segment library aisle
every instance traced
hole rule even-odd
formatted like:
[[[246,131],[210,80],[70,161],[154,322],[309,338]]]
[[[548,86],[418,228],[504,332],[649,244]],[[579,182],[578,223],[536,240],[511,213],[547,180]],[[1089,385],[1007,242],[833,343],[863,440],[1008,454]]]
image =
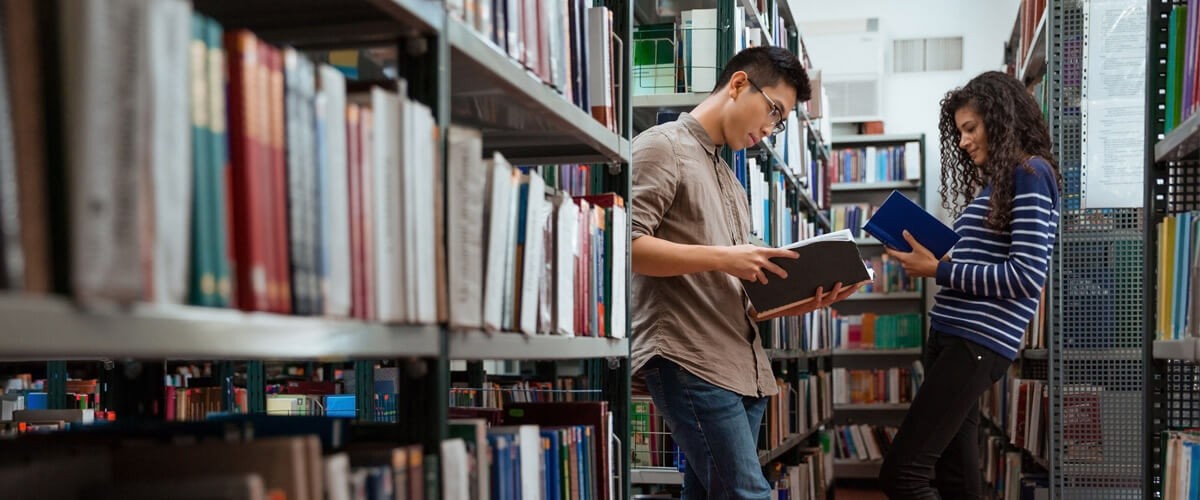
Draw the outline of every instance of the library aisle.
[[[687,309],[693,321],[731,304],[745,337],[721,338],[712,325],[690,328],[683,342],[705,357],[704,347],[748,339],[747,377],[763,415],[741,450],[752,483],[770,490],[770,499],[884,499],[915,416],[949,377],[926,377],[945,358],[947,337],[979,359],[995,359],[957,447],[979,463],[978,485],[988,500],[1200,498],[1200,0],[0,0],[0,476],[12,483],[0,497],[17,499],[243,498],[272,500],[634,500],[693,498],[693,435],[674,409],[658,367],[690,365],[694,381],[731,395],[737,380],[710,380],[737,352],[716,359],[672,359],[680,351],[657,345],[666,363],[638,372],[649,341],[666,332],[647,319],[665,300],[639,300],[650,283],[662,289],[695,283],[646,267],[645,242],[638,243],[651,203],[712,218],[746,252],[842,245],[846,267],[813,261],[806,277],[844,271],[868,277],[859,290],[823,308],[808,307],[814,290],[775,285],[798,296],[784,315],[758,315],[744,290],[754,286],[713,270],[735,299]],[[693,176],[673,175],[669,199],[645,172],[667,170],[648,159],[648,130],[688,130],[702,146],[733,136],[713,132],[758,120],[747,147],[720,146]],[[1030,117],[1010,142],[994,140],[1013,124],[941,115],[946,96],[984,73],[1004,83]],[[804,72],[812,97],[786,109],[756,71],[721,78],[739,54],[786,54],[792,73]],[[1011,156],[1015,180],[1036,174],[1038,137],[1049,136],[1044,154],[1060,175],[1053,197],[1026,193],[1009,200],[1010,218],[988,218],[1018,181],[989,176],[988,154]],[[956,236],[948,265],[931,256],[927,270],[894,251],[907,244],[897,233],[941,226]],[[1048,235],[1053,250],[1033,256],[1030,234]],[[945,197],[985,197],[965,212]],[[984,115],[995,88],[965,108]],[[686,165],[696,151],[674,151],[670,158]],[[696,118],[716,108],[720,124]]]

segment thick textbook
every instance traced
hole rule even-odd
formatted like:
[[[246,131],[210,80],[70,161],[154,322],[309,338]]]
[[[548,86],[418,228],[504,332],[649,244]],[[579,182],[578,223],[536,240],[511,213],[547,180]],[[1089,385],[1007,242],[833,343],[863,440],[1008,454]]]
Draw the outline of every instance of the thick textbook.
[[[847,287],[872,278],[849,231],[842,230],[798,242],[784,248],[797,252],[800,256],[796,259],[784,258],[770,259],[785,270],[789,276],[785,279],[768,272],[768,284],[756,282],[743,282],[743,287],[755,308],[763,316],[812,300],[818,287],[822,287],[827,292],[840,282]]]
[[[903,237],[903,231],[907,230],[939,260],[956,244],[960,237],[957,233],[899,192],[894,190],[884,203],[864,225],[863,230],[875,237],[888,247],[909,253],[913,249]]]

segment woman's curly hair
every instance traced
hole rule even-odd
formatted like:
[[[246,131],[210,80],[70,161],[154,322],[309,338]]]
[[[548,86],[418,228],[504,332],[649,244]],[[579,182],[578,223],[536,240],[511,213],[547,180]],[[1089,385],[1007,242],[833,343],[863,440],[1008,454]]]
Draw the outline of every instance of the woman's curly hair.
[[[1051,152],[1051,142],[1047,125],[1036,102],[1016,78],[1000,72],[990,71],[978,75],[963,87],[950,91],[941,102],[940,129],[940,148],[942,163],[940,193],[943,205],[956,219],[984,186],[991,184],[990,208],[985,224],[991,229],[1006,230],[1011,224],[1015,168],[1021,167],[1032,173],[1032,168],[1028,163],[1030,156],[1042,157],[1050,164],[1055,173],[1057,183],[1061,184],[1061,174]],[[982,119],[987,141],[987,162],[981,167],[976,165],[968,153],[959,146],[961,134],[957,127],[955,116],[957,110],[972,105]]]

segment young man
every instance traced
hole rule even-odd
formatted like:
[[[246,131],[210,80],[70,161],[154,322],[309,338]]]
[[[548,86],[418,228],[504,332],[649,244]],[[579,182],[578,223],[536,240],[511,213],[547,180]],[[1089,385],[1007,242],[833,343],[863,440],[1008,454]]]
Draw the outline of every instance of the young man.
[[[817,300],[766,318],[752,310],[739,280],[766,281],[787,274],[768,258],[796,258],[795,252],[749,245],[750,221],[747,197],[727,163],[718,156],[719,146],[742,150],[783,129],[787,116],[799,100],[807,101],[812,93],[804,67],[793,54],[777,46],[745,49],[730,60],[710,95],[690,113],[682,113],[677,121],[654,127],[638,135],[633,141],[632,250],[633,369],[645,383],[659,414],[663,415],[687,461],[683,487],[683,499],[726,498],[749,499],[769,498],[770,488],[758,463],[757,440],[768,397],[778,392],[769,360],[760,341],[755,321],[809,312],[849,296],[858,286],[818,292]]]

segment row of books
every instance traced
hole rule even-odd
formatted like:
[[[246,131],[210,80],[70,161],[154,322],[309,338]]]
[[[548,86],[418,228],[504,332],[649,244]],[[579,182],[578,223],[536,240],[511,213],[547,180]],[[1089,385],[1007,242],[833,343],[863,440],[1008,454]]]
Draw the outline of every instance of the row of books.
[[[612,196],[569,200],[577,206],[555,211],[551,225],[537,176],[511,168],[501,158],[487,171],[476,131],[455,128],[449,174],[467,182],[451,183],[450,204],[443,204],[437,157],[427,145],[438,138],[430,109],[408,98],[403,80],[371,86],[349,82],[333,65],[317,64],[293,49],[272,47],[245,30],[226,31],[179,0],[157,0],[138,5],[146,14],[97,24],[95,28],[63,37],[63,68],[89,72],[65,81],[89,81],[89,86],[64,88],[63,117],[48,122],[90,124],[28,136],[20,146],[37,150],[46,143],[68,145],[65,167],[25,154],[0,194],[23,209],[4,233],[4,286],[34,292],[69,292],[82,299],[167,302],[406,323],[452,322],[457,327],[602,336],[623,336],[624,282],[623,263],[623,201]],[[163,46],[172,50],[153,51],[153,71],[131,64],[129,71],[74,62],[112,56],[93,51],[123,33],[146,33],[135,49]],[[577,166],[554,178],[572,192],[587,191]],[[81,23],[100,15],[87,10],[63,9],[62,24]],[[12,115],[13,125],[28,123],[45,111],[37,106]],[[538,237],[561,224],[575,228],[554,239]],[[448,248],[442,244],[443,218],[453,218]],[[144,87],[153,98],[124,99],[125,92]],[[59,175],[71,179],[71,187],[59,183],[40,189]],[[490,283],[483,283],[485,258],[491,259]],[[482,304],[484,289],[499,302]],[[462,194],[476,194],[469,205],[460,202]],[[58,68],[47,56],[42,71]],[[525,252],[526,237],[538,243]],[[129,103],[130,109],[111,106],[111,102]],[[539,194],[521,198],[522,189]]]
[[[777,395],[770,397],[764,425],[760,434],[760,448],[768,450],[777,448],[785,441],[794,435],[811,431],[815,426],[832,417],[832,380],[827,371],[815,373],[801,373],[793,382],[777,377],[776,384],[780,391]]]
[[[1200,319],[1197,315],[1200,308],[1196,302],[1200,296],[1195,289],[1200,282],[1200,212],[1185,212],[1166,216],[1157,225],[1158,236],[1157,277],[1157,292],[1156,338],[1162,340],[1180,339],[1200,335]]]
[[[650,467],[683,469],[683,454],[673,440],[663,415],[657,412],[650,395],[633,395],[630,413],[632,468],[645,468]]]
[[[450,391],[450,406],[455,407],[486,408],[502,409],[514,403],[539,402],[570,402],[596,399],[595,394],[581,388],[586,386],[586,378],[561,377],[553,381],[543,381],[523,380],[507,382],[487,382],[481,387],[469,387],[466,383],[458,382],[452,383]]]
[[[917,180],[921,178],[922,169],[919,142],[910,142],[903,145],[887,146],[871,146],[847,148],[837,148],[833,150],[832,159],[829,166],[834,183],[872,183],[892,181]]]
[[[987,494],[998,500],[1037,500],[1049,498],[1049,478],[1047,472],[1026,472],[1032,469],[1023,466],[1024,462],[1022,452],[1011,447],[1005,437],[989,433],[985,436],[981,451],[981,465],[984,481],[988,487]]]
[[[1026,450],[1034,456],[1044,457],[1048,455],[1047,443],[1049,428],[1049,387],[1045,381],[1018,378],[1015,366],[1010,368],[1008,374],[996,382],[983,396],[980,406],[984,416],[1005,433],[1011,444],[1017,448]]]
[[[614,75],[620,75],[622,62],[614,50],[613,13],[607,8],[576,0],[557,2],[541,0],[488,0],[480,1],[448,0],[445,5],[449,13],[477,32],[495,48],[499,57],[506,56],[527,70],[532,77],[531,82],[548,86],[614,132],[618,129],[617,104]]]
[[[1200,79],[1196,76],[1200,68],[1200,4],[1195,0],[1190,0],[1185,4],[1175,4],[1169,15],[1168,22],[1166,105],[1164,133],[1171,131],[1185,121],[1200,108]]]
[[[871,282],[862,287],[861,292],[868,293],[918,292],[922,290],[923,279],[909,277],[903,268],[900,262],[893,259],[886,254],[864,259],[864,264],[873,271],[873,278]]]
[[[1200,464],[1200,433],[1195,430],[1171,430],[1162,432],[1161,446],[1162,482],[1162,498],[1196,498],[1200,493],[1200,474],[1195,473]]]
[[[1022,342],[1023,348],[1028,349],[1047,349],[1047,333],[1049,330],[1047,310],[1047,300],[1050,293],[1049,290],[1050,286],[1043,287],[1036,314],[1027,327]]]
[[[71,465],[71,480],[38,488],[38,494],[61,498],[79,498],[81,488],[112,488],[122,493],[103,498],[159,498],[185,483],[220,492],[220,498],[264,498],[264,493],[288,498],[425,498],[425,491],[440,492],[439,499],[608,498],[613,490],[611,469],[615,458],[608,444],[612,417],[603,403],[586,403],[583,408],[577,404],[525,405],[493,425],[481,418],[460,418],[450,421],[450,439],[441,443],[439,453],[426,455],[420,446],[397,445],[395,424],[353,424],[345,418],[257,415],[217,415],[202,421],[149,426],[113,424],[72,426],[65,432],[30,434],[2,443],[5,457],[25,459],[5,462],[4,473],[49,477]],[[80,424],[82,410],[48,410]],[[59,462],[64,458],[83,454],[96,460],[81,468],[76,461]],[[195,479],[210,476],[233,476],[207,485]],[[366,468],[360,486],[352,477],[359,474],[349,469]],[[187,468],[176,459],[182,455],[189,458]]]
[[[834,397],[834,404],[897,404],[910,402],[923,381],[924,369],[920,361],[914,361],[909,368],[892,367],[884,369],[854,370],[839,367],[832,370]]]
[[[772,486],[771,500],[821,500],[827,498],[827,492],[831,489],[830,482],[826,478],[832,474],[832,463],[826,458],[830,455],[821,447],[800,447],[796,450],[799,455],[798,463],[794,465],[786,465],[780,462],[773,463],[765,473]]]
[[[764,348],[770,349],[793,350],[812,352],[828,349],[832,346],[831,337],[837,316],[836,311],[830,308],[824,308],[799,316],[783,317],[760,323],[759,328]]]
[[[822,209],[829,206],[831,195],[831,172],[824,157],[816,152],[815,148],[824,146],[817,144],[817,138],[797,113],[792,113],[787,120],[787,124],[782,137],[774,137],[776,148],[783,155],[785,163],[802,186],[806,194]],[[815,104],[821,98],[818,94],[819,77],[810,71],[810,81],[813,85],[814,94],[812,100],[805,104],[812,108],[818,108]]]
[[[845,229],[849,229],[854,238],[861,238],[865,237],[862,228],[865,223],[874,213],[878,207],[872,204],[862,203],[855,204],[833,204],[830,208],[830,221],[834,231]]]
[[[845,460],[874,461],[881,460],[888,452],[898,429],[891,426],[880,426],[864,424],[853,424],[851,425],[840,425],[835,428],[835,434],[837,438],[834,454],[835,458]]]
[[[498,152],[488,161],[482,159],[482,137],[478,131],[454,126],[450,131],[449,176],[458,180],[450,185],[448,222],[451,229],[448,238],[450,325],[455,328],[497,330],[603,337],[625,337],[625,326],[626,212],[624,200],[615,194],[571,197],[561,193],[546,200],[544,179],[533,168],[524,172],[512,168]]]
[[[804,210],[796,193],[785,180],[783,173],[775,170],[765,172],[756,158],[749,156],[744,150],[734,154],[734,162],[731,166],[738,181],[746,191],[749,202],[751,221],[751,234],[776,246],[781,246],[818,235],[818,230],[810,212]]]
[[[881,315],[874,313],[866,313],[859,315],[840,316],[834,320],[834,347],[838,349],[870,349],[879,350],[921,348],[923,343],[923,315],[916,313],[893,314]]]
[[[1034,46],[1037,35],[1037,26],[1046,12],[1047,0],[1021,0],[1018,12],[1017,25],[1019,37],[1014,51],[1016,69],[1020,70]]]

